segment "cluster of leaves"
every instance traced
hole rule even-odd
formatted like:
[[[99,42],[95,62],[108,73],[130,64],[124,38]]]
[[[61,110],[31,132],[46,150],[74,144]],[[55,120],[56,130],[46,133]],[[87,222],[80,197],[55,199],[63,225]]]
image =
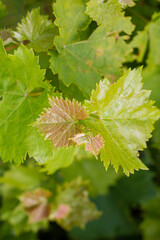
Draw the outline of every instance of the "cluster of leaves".
[[[159,88],[160,66],[160,53],[158,47],[160,43],[160,19],[159,4],[157,0],[152,1],[114,0],[60,0],[44,2],[36,0],[32,1],[23,0],[13,7],[13,1],[0,1],[0,151],[1,162],[12,162],[11,166],[2,165],[1,189],[2,203],[2,214],[1,221],[9,223],[2,226],[2,233],[6,229],[14,229],[14,234],[23,238],[23,234],[31,234],[30,238],[36,239],[37,235],[31,233],[47,228],[52,220],[68,231],[75,229],[69,233],[70,238],[84,239],[112,238],[125,235],[138,234],[138,222],[132,213],[132,208],[141,207],[144,211],[144,221],[141,227],[145,240],[159,239],[159,220],[154,228],[150,222],[155,218],[153,204],[147,201],[156,195],[157,191],[153,179],[153,174],[145,172],[137,173],[127,179],[123,174],[128,176],[136,170],[151,168],[155,173],[156,185],[160,180],[155,170],[155,161],[154,150],[159,157],[160,141],[159,135],[160,131],[159,123],[160,111],[155,105],[160,108]],[[107,216],[112,214],[109,209],[112,209],[119,220],[110,227]],[[101,217],[94,222],[87,225],[86,231],[75,230],[76,225],[83,228],[88,221],[96,218]],[[100,213],[88,197],[88,191],[104,215],[100,217]],[[147,146],[147,142],[151,137],[155,128],[148,152],[140,153]],[[41,166],[37,167],[27,164],[34,159]],[[96,235],[92,230],[99,226]],[[129,197],[125,196],[125,189],[128,190]],[[25,164],[21,167],[13,166],[16,164]],[[158,197],[153,202],[157,207]],[[150,189],[146,192],[142,192],[145,187]],[[136,184],[135,190],[131,185]],[[103,229],[103,220],[106,224]],[[8,18],[6,10],[10,13]]]

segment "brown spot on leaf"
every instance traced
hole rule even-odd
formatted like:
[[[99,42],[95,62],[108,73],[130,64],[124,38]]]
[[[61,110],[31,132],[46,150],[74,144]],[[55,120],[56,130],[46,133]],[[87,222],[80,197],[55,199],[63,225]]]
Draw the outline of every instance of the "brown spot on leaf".
[[[104,54],[104,52],[102,48],[98,48],[97,50],[96,48],[96,54],[99,58],[100,57]]]
[[[88,66],[92,66],[93,65],[93,61],[89,60],[87,60],[86,63]]]

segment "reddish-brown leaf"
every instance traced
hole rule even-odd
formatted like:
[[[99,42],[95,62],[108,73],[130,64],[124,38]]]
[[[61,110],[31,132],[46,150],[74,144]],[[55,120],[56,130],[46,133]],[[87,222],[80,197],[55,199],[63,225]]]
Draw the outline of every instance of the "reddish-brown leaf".
[[[79,133],[81,134],[77,134],[72,140],[78,145],[85,144],[85,150],[88,151],[92,152],[95,156],[97,156],[99,152],[100,149],[104,147],[103,138],[99,135],[94,136],[94,137],[89,135],[83,134],[85,133]]]
[[[57,98],[53,97],[48,99],[51,107],[47,109],[45,109],[45,113],[42,114],[37,120],[35,124],[36,127],[47,136],[45,137],[49,139],[52,141],[54,147],[70,146],[70,139],[72,139],[77,133],[81,132],[81,127],[78,121],[87,118],[87,114],[84,109],[85,108],[81,107],[81,104],[76,101],[75,100],[71,101],[70,100],[56,97]]]
[[[69,206],[69,205],[64,204],[60,204],[58,207],[58,208],[55,215],[55,219],[57,220],[62,219],[66,217],[67,217],[67,216],[69,213],[71,209]]]
[[[29,222],[38,222],[48,217],[50,213],[50,206],[48,202],[48,199],[51,195],[52,194],[48,191],[44,189],[37,189],[31,192],[27,192],[22,195],[21,194],[20,200],[24,209],[28,214],[29,218]]]

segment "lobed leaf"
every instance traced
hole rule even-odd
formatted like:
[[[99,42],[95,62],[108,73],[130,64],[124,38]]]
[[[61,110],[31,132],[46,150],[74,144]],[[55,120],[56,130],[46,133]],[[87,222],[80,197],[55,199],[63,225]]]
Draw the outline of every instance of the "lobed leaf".
[[[125,56],[132,50],[120,36],[117,41],[116,37],[116,33],[109,34],[104,27],[98,27],[89,38],[88,40],[62,45],[64,43],[59,39],[55,39],[55,44],[59,52],[53,51],[51,53],[51,68],[54,73],[58,73],[59,77],[63,82],[67,86],[74,82],[84,93],[88,97],[89,93],[90,95],[91,90],[95,88],[96,84],[102,76],[108,76],[113,81],[120,75],[121,71],[122,64],[125,60]]]
[[[80,132],[80,126],[81,125],[77,124],[77,121],[85,119],[87,117],[87,113],[85,112],[84,108],[81,107],[81,104],[74,100],[72,102],[68,99],[64,100],[63,98],[53,97],[49,99],[49,101],[51,108],[45,109],[45,113],[41,114],[40,118],[38,118],[35,124],[36,127],[42,132],[46,135],[46,140],[47,138],[51,140],[54,147],[57,147],[68,146],[71,144],[70,140],[74,137],[76,133]]]
[[[134,27],[131,22],[131,18],[129,17],[125,17],[123,11],[122,13],[122,8],[128,5],[129,6],[133,6],[133,4],[134,4],[132,0],[110,0],[106,1],[102,0],[90,0],[87,4],[87,8],[86,13],[95,20],[98,24],[99,25],[101,24],[105,26],[105,28],[109,31],[111,31],[118,26],[120,31],[124,31],[129,34],[133,31]]]
[[[25,46],[21,45],[14,53],[14,55],[7,55],[3,47],[1,41],[0,46],[1,65],[0,72],[0,94],[2,98],[0,102],[0,155],[3,161],[11,161],[13,160],[18,163],[22,162],[25,158],[27,153],[32,157],[33,157],[40,163],[52,158],[53,152],[52,145],[49,141],[45,141],[41,135],[31,125],[36,119],[44,107],[48,107],[48,98],[47,94],[49,87],[47,83],[43,81],[45,71],[40,69],[38,62],[38,57],[35,57],[32,50],[28,50]]]
[[[84,121],[87,126],[93,134],[100,134],[104,140],[104,149],[101,150],[101,158],[107,170],[110,162],[114,167],[117,172],[120,166],[122,166],[124,173],[128,175],[139,169],[147,169],[138,157],[138,151],[146,147],[146,142],[151,136],[151,132],[154,130],[153,123],[160,118],[160,111],[153,105],[153,101],[149,100],[150,91],[142,90],[141,75],[141,67],[137,70],[129,71],[115,83],[111,85],[108,80],[101,81],[99,85],[97,85],[97,89],[92,91],[91,100],[86,102],[85,105],[90,115],[88,119]]]
[[[49,216],[50,208],[48,201],[48,198],[52,195],[51,192],[48,191],[44,189],[39,189],[35,189],[35,190],[31,192],[26,192],[20,196],[20,201],[22,206],[27,213],[29,217],[29,221],[30,223],[42,221],[42,220],[47,218]]]
[[[73,0],[75,1],[69,0],[57,0],[53,5],[54,14],[56,18],[55,23],[59,28],[60,38],[63,39],[63,44],[74,42],[80,39],[79,33],[87,27],[90,22],[90,18],[85,14],[86,4],[87,0]]]
[[[17,31],[13,31],[14,37],[16,39],[21,42],[28,40],[30,42],[26,45],[31,48],[32,48],[36,51],[40,52],[41,51],[48,51],[53,45],[53,39],[54,37],[58,32],[57,28],[51,20],[48,20],[48,16],[40,15],[40,8],[37,8],[28,13],[26,17],[22,19],[21,23],[19,23],[17,27]]]
[[[52,215],[51,213],[51,217],[55,218],[55,212],[57,217],[57,210],[62,205],[67,207],[68,206],[67,216],[63,218],[56,218],[57,223],[65,229],[68,230],[72,229],[74,227],[79,227],[84,228],[85,224],[89,221],[98,218],[101,214],[96,208],[95,204],[90,201],[88,197],[88,188],[86,182],[83,181],[79,178],[69,183],[65,183],[60,187],[59,188],[55,199],[55,203],[57,207],[56,212],[54,210]]]

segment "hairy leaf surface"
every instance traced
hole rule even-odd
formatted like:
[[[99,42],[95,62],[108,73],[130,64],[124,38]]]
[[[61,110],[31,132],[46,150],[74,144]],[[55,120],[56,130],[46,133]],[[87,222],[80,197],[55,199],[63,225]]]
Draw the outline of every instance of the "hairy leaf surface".
[[[51,107],[47,109],[44,109],[47,111],[41,115],[37,120],[35,124],[36,127],[42,132],[46,135],[46,140],[47,138],[51,140],[54,147],[56,147],[69,146],[71,141],[70,140],[74,137],[76,133],[80,132],[80,125],[76,123],[78,120],[82,120],[86,118],[87,117],[87,113],[85,112],[84,108],[81,107],[81,104],[74,100],[72,102],[67,99],[65,100],[62,98],[54,97],[49,99],[49,102]]]
[[[78,145],[85,144],[85,150],[91,152],[97,157],[98,154],[100,149],[104,147],[103,140],[103,139],[100,135],[92,136],[88,134],[89,135],[82,133],[77,134],[74,138],[71,139]]]

